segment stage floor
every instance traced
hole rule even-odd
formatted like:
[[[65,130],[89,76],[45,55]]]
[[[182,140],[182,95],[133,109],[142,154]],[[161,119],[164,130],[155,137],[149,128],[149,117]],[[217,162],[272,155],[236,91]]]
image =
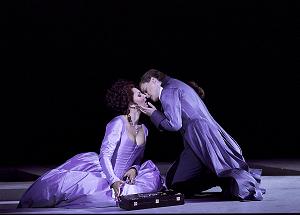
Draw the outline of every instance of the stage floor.
[[[248,202],[230,201],[222,201],[212,194],[222,191],[219,187],[215,187],[192,199],[186,199],[184,205],[165,207],[128,211],[116,207],[104,208],[74,209],[43,208],[27,209],[15,209],[21,195],[33,181],[30,181],[31,177],[40,175],[52,167],[32,167],[27,166],[17,167],[10,167],[9,171],[2,166],[1,175],[3,176],[4,171],[12,173],[18,172],[16,179],[20,180],[23,176],[20,172],[25,173],[26,180],[22,181],[15,181],[17,180],[8,181],[6,176],[0,183],[0,213],[3,214],[85,214],[93,213],[100,214],[133,214],[177,213],[300,213],[300,160],[294,160],[275,159],[273,160],[256,160],[248,161],[250,167],[263,168],[263,174],[261,186],[267,190],[263,201],[252,201]],[[164,174],[171,163],[157,163],[162,174]]]

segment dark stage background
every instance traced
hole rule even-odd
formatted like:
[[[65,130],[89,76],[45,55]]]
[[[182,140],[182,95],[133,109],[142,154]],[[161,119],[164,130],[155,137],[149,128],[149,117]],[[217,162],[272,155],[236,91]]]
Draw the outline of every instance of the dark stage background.
[[[1,3],[1,34],[0,38],[2,82],[2,124],[1,165],[26,164],[59,164],[77,153],[91,151],[99,152],[100,147],[106,124],[112,116],[106,109],[103,96],[107,87],[117,78],[126,78],[138,81],[141,75],[149,68],[156,68],[174,77],[184,80],[194,79],[203,87],[206,93],[205,102],[213,116],[225,130],[235,138],[242,148],[246,159],[284,158],[299,158],[299,113],[299,43],[300,33],[299,2],[278,1],[200,1],[196,4],[188,1],[173,1],[168,3],[136,2],[102,3],[102,1],[30,1],[26,2],[9,1]],[[144,116],[143,121],[150,130],[145,158],[161,162],[172,162],[179,154],[182,148],[180,135],[176,133],[160,132]]]

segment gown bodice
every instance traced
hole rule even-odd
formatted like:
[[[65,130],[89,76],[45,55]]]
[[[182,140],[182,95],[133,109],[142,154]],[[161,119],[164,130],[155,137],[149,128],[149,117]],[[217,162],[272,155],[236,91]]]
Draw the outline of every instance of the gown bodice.
[[[122,179],[122,177],[129,168],[135,165],[140,165],[143,157],[146,143],[146,138],[148,134],[147,128],[142,124],[142,130],[144,131],[145,141],[142,145],[136,145],[135,141],[129,138],[126,128],[126,122],[124,116],[118,116],[111,120],[108,124],[106,128],[106,134],[102,142],[99,157],[101,169],[104,171],[105,175],[111,177],[107,179],[112,183],[117,180]]]

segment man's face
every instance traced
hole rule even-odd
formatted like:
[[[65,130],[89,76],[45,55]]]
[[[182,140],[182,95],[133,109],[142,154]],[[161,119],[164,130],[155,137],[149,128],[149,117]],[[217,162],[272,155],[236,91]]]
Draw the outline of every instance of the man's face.
[[[142,83],[140,87],[141,87],[141,91],[146,94],[148,98],[149,98],[154,102],[158,101],[159,97],[160,83],[157,79],[152,77],[149,82]]]

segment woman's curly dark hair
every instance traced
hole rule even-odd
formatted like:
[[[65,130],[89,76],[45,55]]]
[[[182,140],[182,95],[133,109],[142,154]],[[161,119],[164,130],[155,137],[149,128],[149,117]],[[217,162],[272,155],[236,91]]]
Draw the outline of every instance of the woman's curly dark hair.
[[[128,114],[128,106],[130,102],[133,102],[133,95],[132,88],[136,87],[133,81],[131,81],[123,79],[118,79],[120,80],[115,81],[112,85],[107,91],[105,96],[107,105],[111,109],[118,114]]]

